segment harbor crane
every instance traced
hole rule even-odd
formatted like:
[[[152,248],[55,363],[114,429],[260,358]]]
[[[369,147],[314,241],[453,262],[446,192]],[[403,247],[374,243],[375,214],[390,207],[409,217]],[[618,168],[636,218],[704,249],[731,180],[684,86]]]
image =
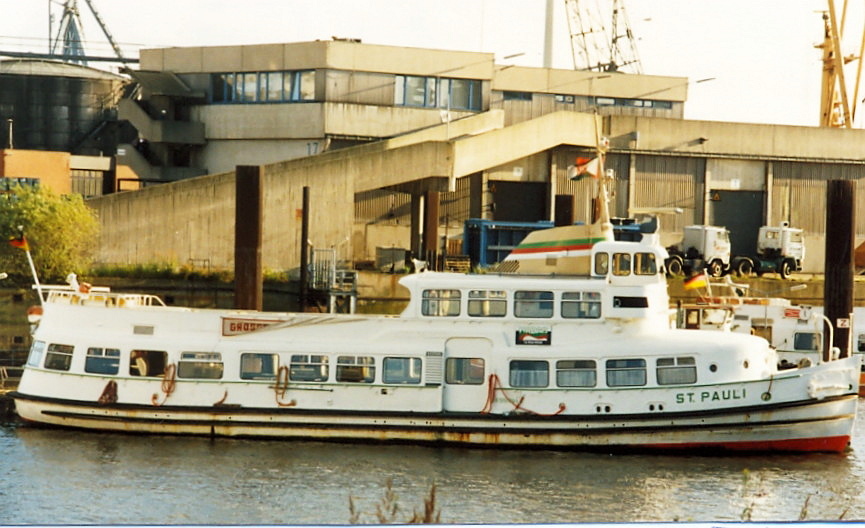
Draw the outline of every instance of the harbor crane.
[[[844,35],[848,2],[844,0],[839,23],[834,0],[827,0],[828,10],[823,12],[824,30],[824,38],[822,43],[817,45],[823,52],[823,58],[820,112],[820,127],[852,128],[856,113],[862,69],[862,58],[865,51],[865,30],[863,30],[860,40],[859,54],[844,56],[841,47]],[[857,66],[851,94],[845,74],[845,65],[856,61]]]
[[[625,72],[641,74],[642,68],[636,47],[635,39],[628,21],[623,0],[612,0],[610,13],[602,13],[600,7],[590,7],[591,0],[565,0],[565,6],[575,69],[604,72]],[[610,22],[608,26],[603,23],[608,14]]]
[[[59,55],[64,61],[86,65],[88,58],[84,50],[83,44],[80,15],[77,0],[66,0],[63,5],[63,14],[55,36],[53,42],[49,41],[49,53],[53,56]],[[120,48],[114,39],[96,8],[91,0],[84,0],[89,9],[111,46],[120,63],[135,62],[124,57]],[[49,12],[49,39],[51,31],[50,27],[52,18]],[[58,52],[58,48],[62,42],[62,52]]]

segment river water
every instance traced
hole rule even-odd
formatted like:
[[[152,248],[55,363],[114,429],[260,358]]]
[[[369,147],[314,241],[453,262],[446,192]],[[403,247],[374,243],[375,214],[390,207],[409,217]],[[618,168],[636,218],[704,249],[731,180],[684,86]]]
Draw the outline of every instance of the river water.
[[[39,428],[15,423],[0,424],[0,524],[324,524],[379,523],[374,513],[384,500],[389,481],[399,510],[385,518],[404,523],[415,510],[420,512],[433,484],[436,488],[436,503],[442,523],[510,523],[724,521],[860,520],[865,518],[865,413],[863,409],[852,448],[847,454],[716,456],[564,452],[536,450],[506,450],[230,439],[109,434]]]

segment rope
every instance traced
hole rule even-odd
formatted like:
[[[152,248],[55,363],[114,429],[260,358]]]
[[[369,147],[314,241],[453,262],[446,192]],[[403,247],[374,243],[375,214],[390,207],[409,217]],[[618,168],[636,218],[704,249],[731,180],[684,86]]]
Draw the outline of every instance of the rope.
[[[164,404],[174,391],[176,387],[176,365],[172,363],[166,366],[161,384],[161,391],[164,395],[162,402],[159,402],[159,394],[153,394],[151,399],[154,406],[160,406]]]
[[[565,411],[566,407],[564,403],[560,403],[557,411],[553,413],[539,413],[522,407],[525,395],[521,396],[519,400],[515,401],[510,397],[502,386],[500,379],[496,374],[492,373],[489,377],[488,382],[488,392],[486,402],[480,414],[490,414],[495,399],[496,391],[500,391],[506,400],[513,406],[515,411],[521,411],[528,414],[540,416],[555,416]]]
[[[278,368],[277,373],[276,381],[274,386],[275,398],[277,405],[281,407],[290,407],[295,406],[297,402],[293,399],[288,402],[284,402],[282,401],[288,389],[289,381],[289,367],[283,365]]]

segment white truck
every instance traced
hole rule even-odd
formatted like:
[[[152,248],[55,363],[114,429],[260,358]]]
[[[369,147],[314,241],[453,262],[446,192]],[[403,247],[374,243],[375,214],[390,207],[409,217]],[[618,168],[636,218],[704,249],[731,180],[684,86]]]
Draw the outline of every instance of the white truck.
[[[729,231],[724,227],[705,225],[693,225],[684,227],[683,241],[678,244],[667,248],[669,256],[665,262],[668,275],[673,276],[679,276],[685,273],[691,273],[705,269],[711,277],[719,277],[730,270],[731,249]]]
[[[792,272],[801,271],[805,253],[804,237],[802,229],[790,228],[788,222],[783,222],[778,226],[762,226],[759,231],[756,256],[738,256],[733,258],[731,263],[732,269],[738,276],[747,276],[753,272],[760,276],[768,272],[777,272],[782,278],[787,279]]]

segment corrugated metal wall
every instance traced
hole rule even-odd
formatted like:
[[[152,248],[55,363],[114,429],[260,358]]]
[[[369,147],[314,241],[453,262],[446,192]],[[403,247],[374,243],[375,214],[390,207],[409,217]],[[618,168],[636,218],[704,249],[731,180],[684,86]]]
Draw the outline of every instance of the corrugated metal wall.
[[[782,221],[789,221],[792,226],[805,230],[806,234],[825,235],[826,197],[826,181],[836,179],[857,181],[855,210],[865,210],[865,188],[862,183],[865,178],[865,165],[840,164],[836,163],[810,163],[787,161],[773,162],[772,209],[769,223],[776,224]],[[856,235],[865,234],[865,215],[856,215]]]
[[[684,211],[680,214],[664,216],[663,229],[668,232],[681,232],[685,226],[701,223],[703,210],[702,199],[704,192],[705,158],[685,157],[638,155],[636,159],[636,176],[633,201],[634,207],[678,207]]]

